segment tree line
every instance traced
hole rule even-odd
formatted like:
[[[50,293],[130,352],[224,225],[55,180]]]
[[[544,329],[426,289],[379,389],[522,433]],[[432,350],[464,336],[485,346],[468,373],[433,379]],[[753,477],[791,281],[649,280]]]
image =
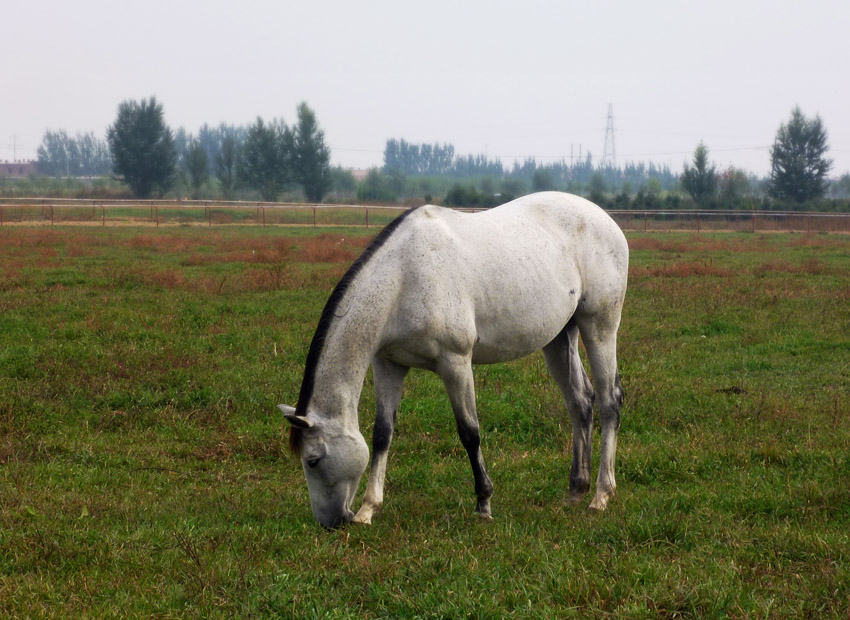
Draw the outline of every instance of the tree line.
[[[47,130],[37,151],[40,170],[48,176],[74,176],[78,177],[101,176],[108,174],[111,169],[112,162],[107,143],[103,140],[96,137],[94,132],[82,133],[71,136],[64,130]]]
[[[196,136],[180,128],[175,132],[165,123],[163,106],[153,97],[139,101],[127,100],[119,105],[115,121],[107,129],[106,140],[98,140],[93,133],[70,136],[64,131],[47,131],[38,150],[39,169],[46,175],[61,177],[112,175],[129,187],[134,196],[141,198],[167,194],[181,188],[197,199],[213,177],[216,181],[216,192],[228,199],[233,198],[238,190],[273,202],[285,191],[300,190],[309,202],[320,202],[331,186],[330,153],[314,111],[305,103],[297,105],[295,122],[290,126],[281,118],[268,120],[258,117],[254,123],[246,127],[222,124],[217,127],[203,125]]]
[[[451,143],[412,143],[402,139],[387,139],[381,168],[372,169],[365,179],[357,181],[349,171],[329,167],[330,152],[313,110],[306,103],[298,104],[295,123],[287,125],[282,118],[267,120],[259,117],[250,126],[204,124],[195,135],[180,127],[175,133],[165,123],[162,105],[154,99],[122,102],[104,141],[92,133],[70,136],[64,131],[47,131],[38,152],[41,171],[52,176],[101,176],[109,173],[127,184],[136,197],[179,193],[194,197],[257,198],[272,202],[285,193],[300,192],[308,202],[320,202],[330,191],[332,199],[389,202],[425,200],[460,206],[492,206],[533,191],[560,190],[581,194],[609,208],[816,208],[827,210],[843,207],[823,203],[824,196],[850,198],[850,174],[830,183],[827,134],[820,117],[808,118],[796,106],[787,122],[780,125],[771,153],[771,174],[763,180],[733,166],[721,171],[710,161],[708,147],[701,142],[679,176],[666,165],[630,161],[622,167],[595,164],[589,151],[581,158],[544,163],[531,158],[508,165],[484,154],[458,155]]]
[[[693,154],[692,164],[686,163],[681,175],[675,175],[669,167],[630,163],[622,168],[607,165],[594,167],[591,152],[578,161],[541,164],[532,159],[514,163],[513,168],[505,168],[499,161],[480,156],[455,157],[451,162],[434,155],[452,156],[452,145],[409,144],[403,140],[388,140],[384,153],[384,182],[373,174],[368,179],[368,197],[377,198],[389,196],[393,187],[402,187],[404,174],[424,178],[435,169],[435,160],[444,175],[459,177],[477,177],[477,181],[457,182],[449,187],[444,200],[446,204],[458,206],[491,206],[526,192],[556,189],[582,194],[608,208],[629,209],[675,209],[695,206],[704,209],[729,208],[846,210],[848,204],[835,200],[850,198],[850,173],[831,183],[827,176],[832,167],[832,161],[826,157],[829,148],[827,133],[820,117],[807,118],[798,106],[793,109],[789,120],[781,124],[770,152],[771,170],[767,179],[760,179],[734,166],[721,171],[709,161],[709,148],[700,141]]]
[[[267,121],[260,117],[243,131],[223,125],[216,131],[204,125],[197,138],[183,132],[179,134],[179,145],[170,128],[165,124],[162,105],[153,97],[140,101],[126,101],[119,105],[117,119],[106,133],[113,159],[113,173],[128,184],[137,197],[147,197],[154,193],[165,194],[173,187],[179,174],[183,174],[195,198],[214,171],[224,198],[231,198],[237,188],[246,187],[256,192],[263,200],[274,201],[288,187],[298,184],[309,202],[319,202],[330,187],[330,152],[313,110],[305,103],[299,104],[296,111],[296,122],[289,127],[282,118]]]

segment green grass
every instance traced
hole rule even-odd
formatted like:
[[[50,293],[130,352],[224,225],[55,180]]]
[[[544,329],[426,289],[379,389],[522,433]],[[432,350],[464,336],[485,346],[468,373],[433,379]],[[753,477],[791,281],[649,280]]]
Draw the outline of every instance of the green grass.
[[[263,228],[88,228],[0,228],[0,617],[313,617],[317,618],[792,617],[847,618],[850,598],[850,238],[841,235],[633,234],[630,284],[619,340],[620,369],[626,394],[618,454],[618,494],[604,515],[564,506],[569,465],[569,421],[539,354],[511,364],[476,369],[484,454],[496,487],[490,524],[475,519],[471,472],[438,378],[423,372],[410,373],[390,458],[385,507],[372,526],[325,532],[314,522],[300,465],[286,453],[276,403],[295,401],[309,340],[330,289],[374,231]],[[375,402],[368,377],[361,404],[361,427],[369,437]]]

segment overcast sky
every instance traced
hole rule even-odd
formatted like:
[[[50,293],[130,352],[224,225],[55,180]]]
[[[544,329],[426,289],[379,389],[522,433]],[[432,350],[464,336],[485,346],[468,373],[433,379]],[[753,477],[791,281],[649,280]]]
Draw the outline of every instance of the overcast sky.
[[[769,169],[769,151],[777,129],[798,103],[807,116],[821,115],[829,134],[834,177],[850,169],[850,3],[846,0],[622,1],[562,1],[434,0],[412,3],[395,0],[264,2],[255,0],[190,2],[153,0],[130,3],[103,0],[35,1],[6,4],[0,38],[0,160],[32,158],[47,128],[104,135],[122,100],[157,96],[170,126],[196,132],[203,123],[249,124],[258,116],[293,121],[297,102],[308,101],[325,131],[334,164],[357,168],[380,165],[386,139],[453,143],[458,154],[485,153],[506,163],[532,155],[544,163],[591,151],[598,162],[603,153],[608,105],[613,104],[617,163],[653,160],[679,170],[702,139],[719,167],[734,165],[763,176]]]

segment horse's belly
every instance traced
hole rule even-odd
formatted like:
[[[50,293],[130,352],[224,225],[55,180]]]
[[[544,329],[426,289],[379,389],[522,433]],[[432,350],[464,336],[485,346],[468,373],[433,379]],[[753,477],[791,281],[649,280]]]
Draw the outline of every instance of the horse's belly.
[[[472,353],[472,361],[476,364],[498,363],[518,359],[541,349],[558,335],[569,320],[576,308],[576,299],[551,299],[544,295],[535,299],[530,299],[478,313],[476,324],[476,337]]]

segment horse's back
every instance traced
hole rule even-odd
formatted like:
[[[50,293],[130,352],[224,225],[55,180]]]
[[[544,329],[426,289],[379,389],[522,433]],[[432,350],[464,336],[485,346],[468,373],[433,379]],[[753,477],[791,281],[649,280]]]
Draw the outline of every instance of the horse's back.
[[[472,346],[474,362],[495,362],[518,358],[539,349],[554,338],[579,308],[589,312],[597,305],[617,306],[617,315],[625,290],[628,249],[620,229],[599,207],[579,197],[552,192],[528,196],[484,212],[468,214],[428,205],[413,213],[398,232],[391,260],[403,274],[393,332],[415,331],[436,334],[442,345],[461,350]]]
[[[535,275],[535,270],[541,270],[552,284],[565,279],[580,278],[584,289],[603,287],[611,293],[619,287],[624,294],[628,267],[628,245],[622,231],[606,212],[593,203],[579,196],[558,192],[542,192],[522,197],[499,207],[472,214],[428,205],[422,208],[410,224],[423,228],[420,232],[430,248],[438,247],[453,260],[458,274],[469,271],[480,280],[492,276],[507,285],[513,276],[524,280]]]

